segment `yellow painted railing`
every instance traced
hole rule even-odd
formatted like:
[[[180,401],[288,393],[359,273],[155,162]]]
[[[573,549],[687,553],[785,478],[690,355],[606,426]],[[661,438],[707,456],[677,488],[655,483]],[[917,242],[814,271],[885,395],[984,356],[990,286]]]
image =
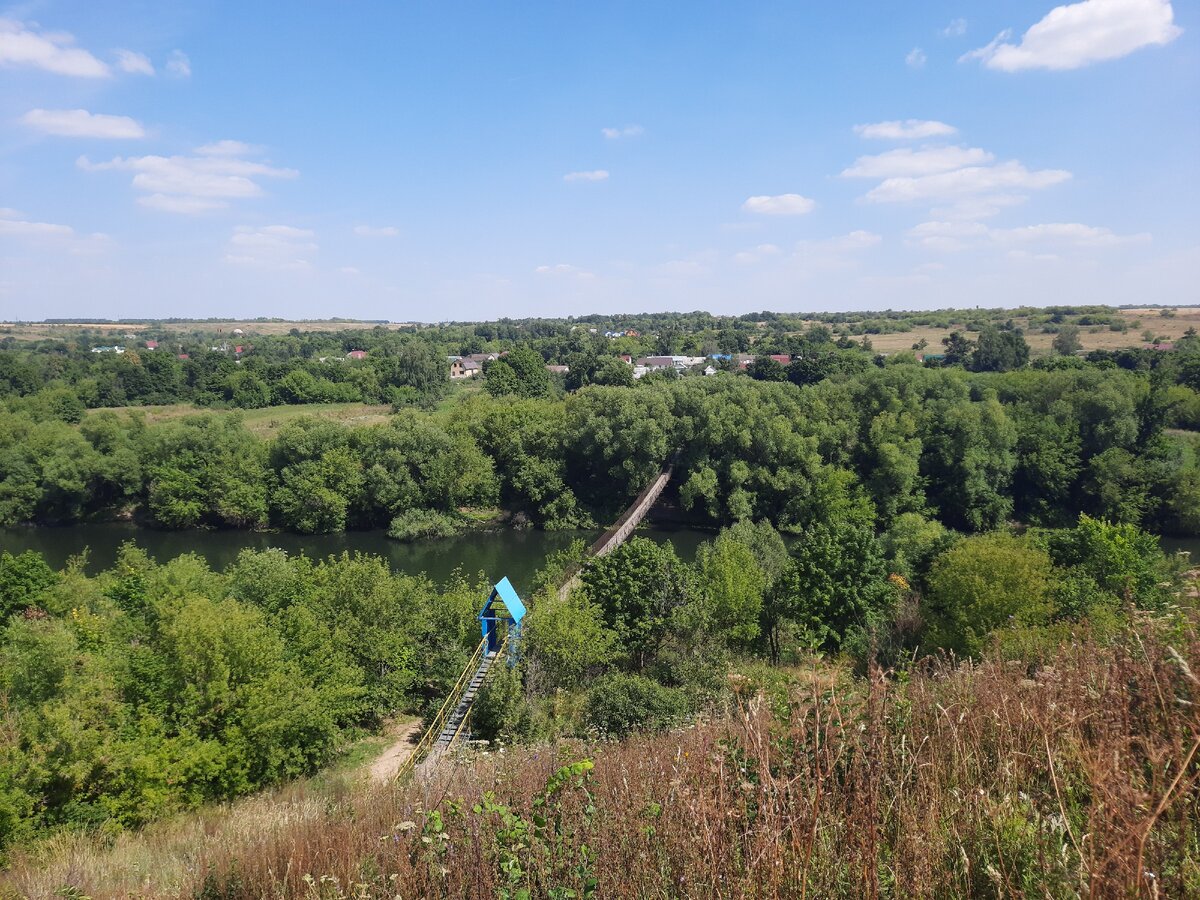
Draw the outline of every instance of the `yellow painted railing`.
[[[399,769],[396,776],[397,780],[410,773],[431,748],[444,728],[450,715],[457,706],[463,691],[477,669],[482,658],[486,644],[486,637],[479,643],[466,666],[409,758]]]

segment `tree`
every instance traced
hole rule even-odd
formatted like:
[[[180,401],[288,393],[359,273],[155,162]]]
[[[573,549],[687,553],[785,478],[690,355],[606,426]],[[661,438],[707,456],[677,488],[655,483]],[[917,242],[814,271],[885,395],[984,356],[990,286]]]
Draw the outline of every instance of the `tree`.
[[[961,331],[955,330],[947,337],[942,339],[944,349],[943,362],[947,365],[965,365],[972,355],[975,346],[974,342],[970,341]]]
[[[995,532],[965,539],[936,558],[930,572],[925,600],[925,614],[931,628],[929,639],[932,646],[953,651],[963,655],[977,656],[983,649],[988,636],[996,629],[1012,624],[1038,624],[1046,620],[1050,612],[1049,595],[1053,563],[1046,552],[1006,533]]]
[[[674,611],[693,599],[693,587],[685,567],[670,544],[660,545],[646,538],[634,537],[609,554],[595,561],[581,575],[589,600],[603,610],[606,626],[616,634],[634,669],[641,671],[651,662],[670,627]]]
[[[1029,347],[1019,329],[1002,329],[994,327],[987,327],[980,333],[975,350],[971,358],[971,369],[978,372],[993,371],[1004,372],[1023,367],[1029,362]]]
[[[1062,325],[1052,342],[1052,350],[1060,356],[1073,356],[1083,348],[1079,337],[1080,331],[1079,327],[1075,325]]]
[[[838,648],[852,628],[869,629],[889,596],[882,550],[871,527],[846,521],[833,520],[815,524],[803,532],[792,549],[792,566],[784,577],[776,608],[767,608],[768,629],[775,630],[788,621],[795,626],[806,643],[829,648]],[[773,646],[778,647],[779,636],[771,636]]]
[[[706,599],[705,611],[714,632],[733,643],[748,643],[758,637],[764,596],[769,586],[767,575],[759,565],[754,553],[734,535],[725,530],[713,543],[702,545],[697,558],[702,590]]]
[[[485,372],[485,387],[492,396],[501,396],[507,394],[515,394],[522,397],[545,397],[551,394],[551,381],[543,359],[537,352],[527,347],[521,347],[504,356],[492,361]]]
[[[0,627],[8,616],[36,603],[39,596],[58,582],[59,576],[49,568],[40,554],[30,550],[15,556],[5,550],[0,556]]]
[[[759,356],[746,366],[746,372],[752,378],[759,381],[784,382],[788,379],[788,372],[781,363],[767,356]]]

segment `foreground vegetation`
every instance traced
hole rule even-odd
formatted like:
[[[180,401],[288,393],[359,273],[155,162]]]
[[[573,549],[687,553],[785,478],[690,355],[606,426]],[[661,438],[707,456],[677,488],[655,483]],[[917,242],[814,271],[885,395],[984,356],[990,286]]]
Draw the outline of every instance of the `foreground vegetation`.
[[[14,895],[227,897],[353,897],[684,896],[688,897],[1193,896],[1200,888],[1199,793],[1200,682],[1186,661],[1200,659],[1195,627],[1140,617],[1130,628],[1099,642],[1082,633],[1047,657],[1016,665],[994,652],[975,665],[930,664],[899,680],[877,670],[860,682],[835,669],[791,669],[761,681],[758,669],[733,678],[735,693],[729,712],[701,725],[618,743],[583,741],[504,754],[469,755],[428,783],[345,794],[294,792],[118,840],[110,849],[77,837],[62,839],[34,856],[21,856],[0,884]]]
[[[377,793],[302,785],[394,713],[426,714],[444,698],[479,638],[475,616],[488,585],[396,575],[374,556],[311,559],[249,550],[222,574],[192,555],[158,563],[128,545],[112,569],[89,578],[80,560],[55,573],[35,554],[0,554],[0,843],[11,891],[202,896],[930,896],[1113,893],[1184,895],[1199,888],[1195,574],[1186,556],[1163,554],[1156,534],[1200,534],[1200,338],[1190,334],[1176,347],[1078,355],[1073,330],[1098,311],[1025,312],[1055,332],[1056,355],[1032,360],[1021,330],[992,316],[949,334],[941,354],[877,356],[835,316],[822,323],[643,316],[648,334],[605,338],[566,322],[499,323],[373,335],[367,360],[312,361],[332,340],[359,343],[361,334],[278,336],[236,362],[215,351],[196,361],[37,347],[0,352],[0,525],[129,517],[153,527],[283,528],[306,533],[385,526],[399,540],[446,534],[496,517],[555,530],[610,520],[670,460],[675,468],[670,499],[688,520],[714,529],[692,562],[636,536],[558,590],[584,559],[581,544],[555,557],[522,593],[529,605],[515,665],[495,667],[472,712],[473,735],[509,752],[470,756],[438,782]],[[781,349],[795,359],[721,360],[721,373],[654,371],[636,383],[617,349],[689,349],[697,343],[728,351]],[[459,351],[507,341],[512,351],[451,398],[442,361],[450,339]],[[99,400],[132,404],[186,400],[210,409],[94,410]],[[219,811],[210,805],[292,782],[274,798]],[[902,330],[907,321],[889,314],[852,327]],[[321,400],[343,400],[326,419],[296,412]],[[545,363],[566,359],[571,372],[551,375]]]

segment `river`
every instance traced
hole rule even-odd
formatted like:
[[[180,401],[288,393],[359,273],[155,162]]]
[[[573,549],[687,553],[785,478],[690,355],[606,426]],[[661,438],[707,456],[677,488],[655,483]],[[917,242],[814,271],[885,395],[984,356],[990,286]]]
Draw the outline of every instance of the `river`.
[[[517,585],[525,586],[551,553],[567,548],[577,537],[589,544],[600,534],[599,530],[552,532],[533,530],[504,530],[407,543],[390,540],[383,531],[350,532],[322,535],[236,531],[162,531],[140,528],[126,522],[38,528],[0,528],[0,549],[16,554],[28,550],[39,551],[53,568],[61,568],[70,557],[87,551],[86,571],[93,574],[112,565],[121,545],[130,540],[162,563],[184,553],[195,553],[205,558],[214,570],[223,570],[245,549],[281,548],[292,554],[304,553],[315,559],[350,551],[382,555],[395,570],[413,574],[425,573],[441,584],[458,568],[472,578],[481,571],[493,582],[506,575]],[[659,542],[670,542],[683,560],[692,561],[701,542],[712,539],[713,533],[694,529],[656,526],[636,532]],[[1162,538],[1166,551],[1190,550],[1193,565],[1200,565],[1200,538]]]
[[[229,566],[243,549],[281,548],[292,554],[303,553],[314,559],[354,551],[384,556],[395,571],[426,574],[441,584],[458,568],[471,578],[483,571],[491,582],[507,575],[518,587],[525,587],[550,554],[568,547],[577,537],[589,544],[599,536],[600,530],[553,532],[534,530],[504,530],[407,543],[390,540],[382,530],[319,535],[241,531],[162,531],[140,528],[128,523],[105,523],[56,527],[0,528],[0,549],[14,554],[29,550],[39,551],[53,568],[61,568],[70,558],[87,550],[86,571],[93,574],[111,566],[121,545],[130,540],[161,563],[184,553],[197,553],[218,571]],[[669,541],[684,560],[692,561],[700,543],[713,537],[712,533],[698,530],[652,527],[637,533],[661,542]]]

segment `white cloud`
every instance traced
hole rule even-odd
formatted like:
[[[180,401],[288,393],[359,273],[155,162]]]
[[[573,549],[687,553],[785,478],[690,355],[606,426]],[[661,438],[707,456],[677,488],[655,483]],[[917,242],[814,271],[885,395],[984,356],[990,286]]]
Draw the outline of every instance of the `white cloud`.
[[[52,223],[28,221],[17,210],[0,208],[0,236],[13,240],[20,240],[32,246],[41,246],[53,252],[66,251],[75,255],[86,255],[104,251],[112,244],[109,236],[102,233],[80,235],[70,226]]]
[[[918,149],[900,148],[876,155],[859,157],[854,164],[840,173],[844,177],[882,178],[936,174],[968,166],[976,166],[990,163],[994,158],[992,154],[979,148],[968,148],[957,146],[941,146]]]
[[[281,270],[302,270],[312,268],[310,257],[318,251],[314,231],[283,225],[273,225],[262,227],[238,226],[231,237],[225,261],[231,264]]]
[[[767,243],[759,245],[753,248],[736,253],[733,258],[735,262],[743,265],[754,264],[771,257],[776,256],[780,253],[780,248],[774,244]]]
[[[1117,235],[1111,229],[1075,223],[1050,223],[1008,228],[992,228],[977,222],[955,221],[928,221],[914,227],[907,232],[910,243],[941,252],[951,252],[988,245],[1003,247],[1027,247],[1031,245],[1057,245],[1061,247],[1090,248],[1102,248],[1134,243],[1144,243],[1151,240],[1150,234]],[[1027,258],[1030,254],[1028,250],[1014,251]]]
[[[801,215],[812,211],[815,206],[815,201],[795,193],[789,193],[778,195],[761,195],[749,197],[741,206],[744,211],[758,214],[771,215]]]
[[[911,140],[950,136],[957,133],[957,128],[938,121],[908,119],[858,125],[854,126],[854,132],[863,138],[893,140]]]
[[[21,122],[27,126],[46,134],[71,137],[85,137],[107,139],[137,139],[146,136],[141,124],[129,117],[100,114],[94,114],[82,109],[60,110],[33,109],[21,117]]]
[[[398,228],[394,226],[389,226],[377,227],[366,225],[358,225],[353,230],[355,234],[361,237],[397,237],[400,233]]]
[[[0,234],[13,237],[46,237],[69,238],[73,237],[75,232],[70,226],[49,223],[25,221],[19,218],[20,213],[11,209],[0,209]]]
[[[77,166],[86,171],[118,170],[135,172],[131,186],[147,195],[138,200],[142,205],[161,210],[180,213],[194,213],[226,207],[229,200],[261,196],[263,191],[256,178],[295,178],[299,174],[296,170],[282,168],[232,155],[210,155],[170,156],[117,157],[107,162],[93,163],[85,156],[77,159]]]
[[[359,276],[361,273],[358,268],[351,266],[344,266],[339,268],[339,272],[349,276]]]
[[[168,58],[165,68],[166,73],[172,77],[181,78],[187,78],[192,74],[189,56],[182,51],[177,49],[172,51]]]
[[[596,170],[571,172],[563,176],[563,180],[567,182],[596,182],[605,180],[609,178],[609,173],[607,170],[600,169]]]
[[[1049,170],[1029,171],[1016,160],[992,166],[966,167],[947,172],[913,177],[892,177],[886,179],[866,194],[866,199],[873,202],[897,202],[927,200],[943,200],[1024,190],[1042,189],[1070,179],[1071,173],[1064,170]]]
[[[567,276],[584,279],[591,279],[595,277],[594,273],[589,272],[571,264],[563,263],[552,265],[541,265],[535,268],[534,273],[541,276]]]
[[[196,148],[195,152],[201,155],[228,157],[255,155],[262,152],[262,148],[239,141],[226,139],[206,144]]]
[[[1004,31],[987,45],[960,56],[960,62],[978,59],[988,68],[1010,72],[1038,68],[1057,70],[1074,69],[1094,63],[1123,57],[1143,47],[1168,44],[1182,33],[1182,29],[1173,24],[1173,9],[1169,0],[1085,0],[1081,2],[1056,7],[1026,31],[1018,44],[1010,43],[1011,30]]]
[[[939,34],[943,37],[950,38],[963,36],[967,30],[967,20],[964,18],[956,18],[949,23],[946,27],[940,30]]]
[[[919,69],[924,67],[927,61],[927,57],[922,48],[915,47],[905,56],[905,63],[911,68]]]
[[[813,241],[801,241],[797,246],[798,250],[817,251],[841,254],[859,251],[879,244],[883,240],[880,235],[860,229],[841,236]]]
[[[149,58],[143,54],[124,49],[116,50],[118,68],[127,73],[151,76],[155,75],[155,70]]]
[[[601,133],[606,139],[613,140],[639,136],[644,133],[643,127],[639,125],[628,125],[618,128],[608,127],[601,129]]]
[[[171,195],[160,193],[154,193],[137,198],[137,202],[144,207],[162,211],[188,215],[192,215],[228,207],[227,201],[196,196],[178,195]]]
[[[57,74],[89,78],[104,78],[112,75],[109,67],[88,51],[74,46],[74,38],[71,34],[36,31],[15,20],[0,17],[0,66],[30,66]]]

